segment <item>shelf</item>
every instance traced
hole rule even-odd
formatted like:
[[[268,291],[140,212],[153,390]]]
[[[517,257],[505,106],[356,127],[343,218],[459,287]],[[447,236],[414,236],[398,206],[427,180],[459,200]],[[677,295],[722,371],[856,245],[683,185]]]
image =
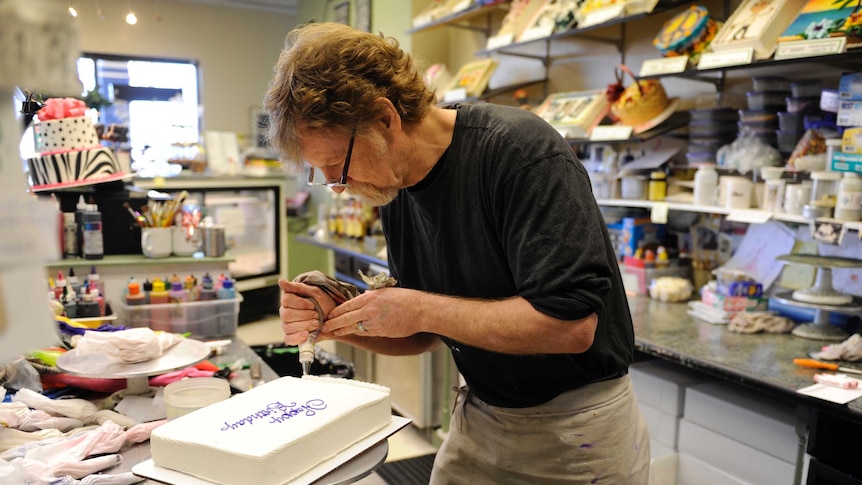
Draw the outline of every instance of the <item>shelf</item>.
[[[859,69],[862,65],[862,49],[853,49],[840,54],[834,54],[822,56],[816,56],[777,60],[771,59],[760,60],[747,64],[707,69],[702,69],[691,68],[679,73],[649,75],[640,78],[645,79],[653,79],[669,77],[686,78],[695,80],[705,74],[719,74],[731,71],[738,71],[750,69],[762,69],[793,65],[817,63],[822,64],[835,64],[842,68],[849,69]],[[709,78],[703,80],[713,82],[714,78]]]
[[[715,206],[705,206],[682,202],[660,202],[644,200],[616,199],[597,199],[598,205],[609,207],[627,207],[652,209],[658,204],[666,204],[669,210],[683,211],[712,214],[728,215],[737,211],[721,207]],[[804,224],[810,223],[811,221],[799,215],[783,213],[772,213],[770,219],[786,222]],[[754,211],[765,216],[767,211],[760,211],[756,209],[745,209],[748,211]]]
[[[45,265],[49,269],[80,268],[89,268],[93,266],[101,267],[112,266],[164,265],[199,264],[229,263],[235,260],[234,256],[211,257],[206,257],[202,256],[198,257],[193,256],[183,257],[178,256],[162,258],[148,258],[142,255],[107,255],[100,259],[66,259],[50,262]]]
[[[528,81],[521,83],[509,85],[487,90],[477,97],[469,97],[457,100],[440,102],[439,106],[443,107],[450,106],[461,103],[473,103],[483,101],[510,92],[533,85],[546,83],[548,79],[538,79],[536,80]]]
[[[507,50],[530,45],[542,42],[549,43],[553,41],[579,36],[589,32],[617,25],[623,25],[629,22],[651,16],[687,4],[694,3],[690,0],[660,0],[658,4],[649,12],[640,13],[628,16],[615,18],[608,21],[592,25],[582,28],[573,28],[567,31],[553,34],[549,36],[532,39],[522,42],[514,42],[504,46],[478,51],[475,55],[487,55],[496,52],[507,54]],[[612,39],[598,39],[590,37],[591,40],[609,41]],[[552,56],[538,56],[542,58],[554,59]],[[621,40],[613,42],[623,42]]]
[[[658,137],[667,135],[688,125],[689,121],[689,116],[687,112],[681,111],[677,111],[671,115],[668,119],[654,128],[621,140],[591,140],[588,138],[574,139],[576,138],[567,139],[570,145],[596,143],[606,144],[635,143],[646,142]]]
[[[406,34],[412,34],[443,26],[448,26],[485,31],[488,29],[481,29],[468,25],[459,24],[458,22],[464,22],[483,15],[490,15],[496,12],[509,10],[509,2],[503,1],[491,5],[474,5],[466,9],[453,14],[448,15],[426,24],[407,30]]]

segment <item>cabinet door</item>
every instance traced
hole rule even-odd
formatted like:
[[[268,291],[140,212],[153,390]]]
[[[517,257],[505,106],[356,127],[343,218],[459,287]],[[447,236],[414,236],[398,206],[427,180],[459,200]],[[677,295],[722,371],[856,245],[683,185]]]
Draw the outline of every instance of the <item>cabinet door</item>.
[[[862,424],[843,419],[822,411],[812,411],[807,451],[818,462],[817,473],[821,473],[824,481],[817,481],[818,484],[857,484],[862,485],[862,478],[853,479],[850,477],[862,477],[862,463],[859,459],[859,438],[862,434]],[[853,481],[843,481],[827,478],[837,474],[831,472],[840,472]],[[809,477],[815,472],[809,469]],[[809,479],[809,485],[814,483]]]

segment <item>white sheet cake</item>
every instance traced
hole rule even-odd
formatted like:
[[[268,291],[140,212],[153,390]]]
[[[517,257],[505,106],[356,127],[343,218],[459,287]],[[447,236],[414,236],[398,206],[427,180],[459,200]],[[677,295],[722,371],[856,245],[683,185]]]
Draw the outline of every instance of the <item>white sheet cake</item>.
[[[383,386],[338,378],[307,376],[303,378],[284,377],[168,422],[154,431],[151,437],[151,453],[155,465],[219,483],[283,484],[335,455],[342,450],[390,424],[391,420],[390,390]]]

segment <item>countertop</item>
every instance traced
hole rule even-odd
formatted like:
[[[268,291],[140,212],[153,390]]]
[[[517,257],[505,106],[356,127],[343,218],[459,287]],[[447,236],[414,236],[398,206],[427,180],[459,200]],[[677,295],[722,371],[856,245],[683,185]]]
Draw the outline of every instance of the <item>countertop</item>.
[[[824,370],[799,367],[793,363],[793,358],[807,358],[809,352],[815,352],[830,342],[802,338],[788,334],[742,334],[729,331],[726,325],[716,325],[707,323],[688,315],[686,303],[665,303],[645,297],[628,297],[634,325],[636,350],[758,390],[789,399],[807,406],[830,411],[845,418],[862,423],[862,398],[843,405],[799,394],[797,390],[814,384],[813,375]],[[862,363],[836,362],[843,367],[862,369]]]

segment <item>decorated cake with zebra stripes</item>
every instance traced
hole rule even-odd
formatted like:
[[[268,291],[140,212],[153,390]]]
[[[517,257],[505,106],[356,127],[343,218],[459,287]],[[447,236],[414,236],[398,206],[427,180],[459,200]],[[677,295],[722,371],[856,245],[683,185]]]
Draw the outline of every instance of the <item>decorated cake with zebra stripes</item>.
[[[33,189],[56,188],[112,180],[125,173],[113,150],[102,145],[96,130],[86,112],[86,106],[83,101],[72,98],[50,98],[37,113],[38,121],[33,126],[37,156],[28,158],[29,173]]]

